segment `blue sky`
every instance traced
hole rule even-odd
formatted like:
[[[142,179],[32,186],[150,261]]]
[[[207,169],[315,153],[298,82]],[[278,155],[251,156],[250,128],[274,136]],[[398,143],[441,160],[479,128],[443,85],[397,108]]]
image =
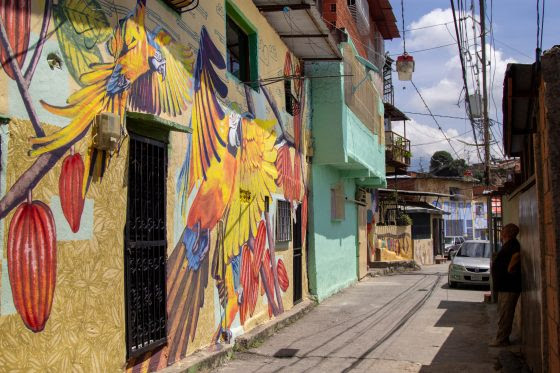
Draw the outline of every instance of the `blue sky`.
[[[433,113],[452,116],[465,117],[464,102],[458,102],[463,85],[457,45],[453,45],[421,52],[413,52],[454,43],[455,32],[449,0],[404,0],[405,29],[416,29],[406,32],[406,50],[414,57],[416,64],[413,80]],[[501,122],[501,107],[503,76],[507,63],[533,63],[535,54],[537,25],[536,0],[494,0],[493,5],[493,17],[494,45],[487,37],[487,48],[491,64],[488,70],[488,77],[492,84],[489,112],[492,119]],[[406,125],[406,135],[412,142],[413,168],[417,169],[421,164],[425,170],[429,167],[429,160],[432,153],[438,150],[448,150],[456,157],[431,116],[408,114],[411,119]],[[475,147],[464,144],[474,142],[469,121],[437,117],[437,120],[448,136],[459,156],[473,163],[478,161]],[[547,0],[545,4],[543,51],[560,43],[560,0]],[[393,82],[395,89],[395,104],[403,111],[409,112],[428,113],[411,83],[399,81],[395,72]],[[402,31],[401,38],[385,42],[385,48],[394,58],[403,52]],[[402,30],[401,9],[401,1],[391,0],[393,10],[398,21],[398,27]],[[492,129],[497,140],[501,142],[501,128],[496,124]],[[498,145],[494,145],[492,149],[493,156],[500,157],[502,154]],[[403,133],[403,123],[396,123],[393,128],[397,132]],[[452,21],[446,25],[424,28],[425,27]],[[491,1],[487,0],[487,11],[489,17]],[[477,8],[476,15],[478,15],[478,0],[474,0]],[[487,28],[491,27],[487,20]]]

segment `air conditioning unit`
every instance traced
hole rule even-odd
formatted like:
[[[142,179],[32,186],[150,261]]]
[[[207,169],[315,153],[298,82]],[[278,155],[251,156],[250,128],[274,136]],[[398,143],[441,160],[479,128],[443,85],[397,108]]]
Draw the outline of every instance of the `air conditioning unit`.
[[[104,112],[96,115],[94,124],[93,145],[96,149],[107,151],[114,151],[117,149],[122,133],[120,121],[120,116],[109,112]]]

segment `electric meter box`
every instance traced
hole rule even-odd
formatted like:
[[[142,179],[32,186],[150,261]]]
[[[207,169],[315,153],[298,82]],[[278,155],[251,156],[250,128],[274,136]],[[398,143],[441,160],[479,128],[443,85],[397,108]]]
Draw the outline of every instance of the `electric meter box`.
[[[112,113],[104,112],[95,116],[95,132],[93,138],[93,146],[99,150],[112,151],[116,150],[120,141],[121,133],[120,116]]]

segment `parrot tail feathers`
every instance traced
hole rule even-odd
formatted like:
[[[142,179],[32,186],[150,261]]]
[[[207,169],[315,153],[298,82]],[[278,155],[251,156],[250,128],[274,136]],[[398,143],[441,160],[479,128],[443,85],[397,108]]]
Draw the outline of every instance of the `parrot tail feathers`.
[[[104,94],[98,94],[93,100],[89,101],[87,106],[78,105],[84,110],[80,111],[68,125],[52,134],[47,136],[31,138],[30,141],[32,145],[39,146],[30,152],[30,155],[35,156],[58,149],[73,141],[77,137],[90,125],[96,115],[101,109],[103,104]]]

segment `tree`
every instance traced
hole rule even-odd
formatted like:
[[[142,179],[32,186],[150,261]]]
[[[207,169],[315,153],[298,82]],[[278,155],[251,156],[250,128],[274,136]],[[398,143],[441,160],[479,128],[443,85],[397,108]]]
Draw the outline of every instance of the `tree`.
[[[432,156],[430,162],[430,174],[437,176],[462,176],[467,168],[466,160],[462,159],[454,159],[449,152],[445,151],[436,151]]]
[[[453,159],[450,153],[446,151],[436,151],[432,156],[430,162],[430,173],[434,175],[439,175],[440,172],[449,168],[449,167],[453,161]]]

